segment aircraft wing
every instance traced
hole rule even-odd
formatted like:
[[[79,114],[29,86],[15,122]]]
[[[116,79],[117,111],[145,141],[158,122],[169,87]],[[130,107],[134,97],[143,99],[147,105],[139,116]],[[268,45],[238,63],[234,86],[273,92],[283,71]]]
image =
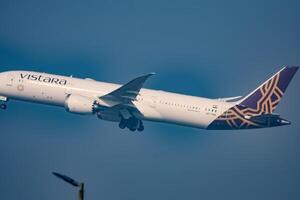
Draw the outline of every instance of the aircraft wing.
[[[99,110],[102,114],[106,112],[118,113],[119,114],[123,116],[123,118],[127,119],[134,115],[134,113],[139,113],[139,112],[133,103],[132,103],[136,98],[139,93],[145,82],[150,76],[154,75],[154,73],[150,73],[136,78],[115,90],[103,96],[99,97],[98,103],[100,104],[99,106]]]
[[[124,103],[128,103],[136,99],[136,97],[139,93],[145,82],[149,77],[155,74],[156,73],[152,73],[138,77],[134,79],[117,89],[105,95],[100,97],[100,99],[104,100],[115,101]]]

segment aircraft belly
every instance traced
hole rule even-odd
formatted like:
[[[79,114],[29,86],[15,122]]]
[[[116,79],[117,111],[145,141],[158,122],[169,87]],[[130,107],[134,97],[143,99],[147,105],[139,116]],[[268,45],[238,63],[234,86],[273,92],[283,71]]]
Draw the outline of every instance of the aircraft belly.
[[[172,123],[185,126],[190,126],[200,128],[205,128],[217,117],[213,116],[208,117],[199,112],[190,111],[177,109],[164,109],[152,108],[148,106],[142,106],[137,108],[139,109],[139,110],[142,114],[144,120],[163,122]]]

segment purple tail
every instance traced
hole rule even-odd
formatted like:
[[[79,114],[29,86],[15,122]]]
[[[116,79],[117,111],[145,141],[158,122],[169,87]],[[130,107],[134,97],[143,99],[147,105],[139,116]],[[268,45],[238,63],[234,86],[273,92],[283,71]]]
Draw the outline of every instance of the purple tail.
[[[293,66],[287,66],[283,68],[269,79],[256,89],[240,101],[239,105],[245,107],[249,108],[252,114],[268,113],[272,113],[273,112],[283,96],[284,93],[293,77],[297,71],[299,67]]]

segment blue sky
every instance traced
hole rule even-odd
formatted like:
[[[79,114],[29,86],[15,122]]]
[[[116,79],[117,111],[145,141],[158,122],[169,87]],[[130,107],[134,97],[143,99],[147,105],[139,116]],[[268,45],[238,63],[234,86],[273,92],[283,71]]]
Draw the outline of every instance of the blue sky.
[[[216,1],[168,0],[86,1],[73,0],[49,1],[12,1],[0,2],[0,71],[17,69],[32,70],[81,77],[87,77],[110,82],[125,83],[136,76],[153,71],[158,73],[146,83],[146,87],[212,98],[245,95],[286,64],[300,65],[299,14],[300,3],[296,1]],[[218,199],[273,199],[299,199],[300,160],[299,133],[299,74],[296,75],[276,111],[292,121],[292,125],[269,129],[238,131],[209,131],[164,124],[145,122],[146,130],[141,134],[120,130],[116,124],[99,120],[94,117],[83,117],[67,113],[61,108],[11,101],[8,110],[0,113],[0,189],[3,199],[76,199],[76,190],[53,177],[50,173],[55,170],[86,182],[86,199],[130,200],[171,199],[175,200]]]

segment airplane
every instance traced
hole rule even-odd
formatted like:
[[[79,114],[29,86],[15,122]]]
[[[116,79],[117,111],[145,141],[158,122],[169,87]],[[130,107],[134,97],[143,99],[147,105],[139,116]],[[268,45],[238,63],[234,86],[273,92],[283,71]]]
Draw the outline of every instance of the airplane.
[[[0,73],[0,108],[4,111],[7,107],[7,101],[11,99],[58,106],[65,108],[67,112],[83,115],[94,115],[103,120],[115,122],[119,123],[121,129],[127,128],[131,131],[144,131],[144,121],[162,122],[211,130],[234,130],[273,127],[292,124],[288,120],[281,118],[279,114],[273,113],[281,99],[289,84],[299,67],[293,66],[285,66],[279,71],[253,91],[244,97],[240,96],[234,97],[212,99],[168,92],[159,90],[146,89],[142,88],[146,80],[155,73],[151,73],[138,77],[123,85],[103,82],[99,82],[89,78],[82,79],[51,74],[28,71],[9,71]]]

